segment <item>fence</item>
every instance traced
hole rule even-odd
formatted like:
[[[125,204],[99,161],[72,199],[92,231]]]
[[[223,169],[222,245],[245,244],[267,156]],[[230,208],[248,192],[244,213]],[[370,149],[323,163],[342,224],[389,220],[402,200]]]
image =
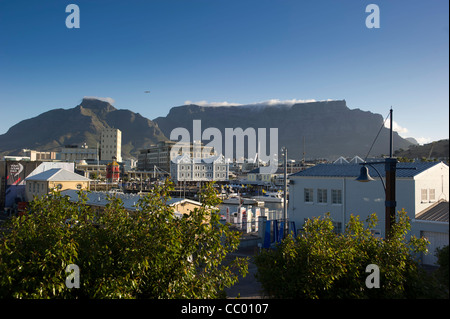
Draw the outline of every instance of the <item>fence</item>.
[[[271,210],[267,208],[263,208],[259,207],[253,208],[251,206],[247,207],[242,206],[237,208],[237,210],[233,213],[229,207],[226,208],[226,222],[230,224],[240,231],[245,233],[258,232],[260,225],[260,218],[264,217],[268,220],[278,220],[283,219],[283,211]]]
[[[271,210],[267,208],[262,208],[258,207],[254,208],[248,207],[238,207],[236,212],[232,212],[228,206],[226,212],[226,222],[231,224],[233,228],[239,230],[242,234],[255,233],[261,240],[261,247],[268,248],[275,243],[281,242],[285,235],[285,228],[287,228],[288,233],[293,233],[294,237],[297,237],[295,223],[291,221],[291,222],[284,220],[283,211]]]

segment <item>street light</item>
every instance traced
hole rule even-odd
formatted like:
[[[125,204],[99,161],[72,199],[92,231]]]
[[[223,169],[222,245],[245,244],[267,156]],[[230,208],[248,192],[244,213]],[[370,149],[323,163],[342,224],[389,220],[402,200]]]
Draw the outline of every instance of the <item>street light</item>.
[[[393,111],[391,107],[390,112],[390,149],[389,158],[385,159],[385,161],[368,163],[366,162],[359,164],[363,165],[360,171],[360,176],[355,180],[361,182],[367,182],[375,180],[370,176],[367,166],[367,165],[373,168],[377,173],[383,183],[383,187],[385,191],[385,237],[389,239],[392,226],[395,222],[396,198],[395,190],[396,182],[396,171],[397,159],[392,157],[393,149]],[[386,182],[383,181],[381,175],[375,167],[370,164],[385,164],[385,170],[386,174],[385,176]]]
[[[288,151],[286,146],[285,148],[285,146],[281,148],[281,151],[284,156],[284,184],[283,209],[283,217],[285,222],[284,229],[284,233],[285,237],[286,237],[288,233],[288,229],[289,225],[288,226],[287,206],[287,156]]]

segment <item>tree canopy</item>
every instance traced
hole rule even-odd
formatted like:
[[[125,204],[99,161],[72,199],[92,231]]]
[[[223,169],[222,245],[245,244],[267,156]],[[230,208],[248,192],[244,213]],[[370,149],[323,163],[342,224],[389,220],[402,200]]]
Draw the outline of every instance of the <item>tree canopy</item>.
[[[239,246],[239,234],[220,222],[220,217],[214,209],[218,202],[211,184],[206,185],[201,194],[202,207],[180,217],[175,217],[174,210],[167,202],[172,185],[167,181],[164,185],[157,186],[138,202],[135,211],[125,210],[120,199],[111,196],[104,210],[99,213],[86,203],[86,194],[80,191],[78,202],[74,203],[57,192],[35,199],[30,203],[28,212],[7,222],[0,240],[0,297],[27,298],[216,298],[222,296],[224,288],[231,286],[237,282],[239,274],[245,276],[248,271],[247,260],[240,257],[228,262],[225,257]],[[80,272],[80,288],[66,288],[66,267],[71,264],[78,265]]]
[[[415,258],[416,254],[427,251],[427,241],[423,238],[407,237],[410,223],[406,211],[398,211],[396,222],[392,228],[391,238],[387,240],[373,236],[371,232],[378,220],[374,213],[366,221],[366,225],[356,216],[352,215],[343,234],[336,234],[329,214],[322,218],[314,218],[307,221],[301,235],[295,238],[289,236],[274,249],[264,250],[254,259],[258,267],[257,278],[261,283],[266,295],[276,298],[328,299],[351,298],[401,298],[448,297],[448,291],[433,277],[420,268]],[[375,265],[379,272],[379,288],[365,284],[372,272],[366,270]]]

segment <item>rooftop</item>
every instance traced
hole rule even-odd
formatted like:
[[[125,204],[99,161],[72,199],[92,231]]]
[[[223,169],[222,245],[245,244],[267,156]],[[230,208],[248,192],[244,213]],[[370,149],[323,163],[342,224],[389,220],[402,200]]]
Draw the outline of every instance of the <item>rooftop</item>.
[[[299,172],[290,175],[290,177],[302,176],[317,177],[359,177],[362,165],[359,164],[349,163],[347,164],[319,164],[315,166]],[[440,164],[439,162],[427,162],[409,163],[399,162],[397,165],[396,177],[402,177],[406,178],[413,177],[434,166]],[[385,177],[385,171],[384,164],[370,164],[377,169],[382,177]],[[371,173],[372,177],[377,176],[376,172]],[[372,169],[368,166],[370,171]]]
[[[136,206],[143,195],[137,194],[127,194],[119,192],[108,192],[92,191],[86,193],[87,199],[86,204],[96,206],[105,206],[108,202],[108,195],[117,197],[121,199],[123,203],[124,208],[128,210],[136,210]],[[190,203],[196,205],[201,206],[201,203],[193,200],[182,198],[169,198],[166,203],[170,206],[173,206],[184,203]],[[78,201],[78,190],[66,190],[62,192],[62,195],[70,197],[70,201]]]
[[[425,209],[416,215],[416,220],[430,221],[443,222],[449,222],[449,202],[447,201],[442,200]]]
[[[90,181],[90,179],[62,168],[53,168],[37,174],[26,178],[25,180],[28,181],[56,181],[60,182],[65,181]]]

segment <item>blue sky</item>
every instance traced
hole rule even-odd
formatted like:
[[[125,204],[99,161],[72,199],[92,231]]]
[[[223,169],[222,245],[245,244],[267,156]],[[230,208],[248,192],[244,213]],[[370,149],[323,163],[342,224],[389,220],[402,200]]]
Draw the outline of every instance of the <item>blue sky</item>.
[[[115,1],[97,0],[48,0],[42,1],[0,0],[0,135],[17,122],[55,108],[71,108],[79,104],[84,96],[111,97],[117,108],[131,109],[151,119],[166,115],[172,106],[182,105],[187,101],[223,102],[245,104],[271,100],[308,100],[345,99],[351,109],[358,108],[387,116],[391,105],[399,132],[404,137],[412,136],[422,142],[449,138],[449,2],[445,0],[370,0],[307,0],[144,0]],[[80,7],[80,29],[68,29],[65,24],[66,16],[65,8],[72,2]],[[371,3],[378,4],[380,11],[380,29],[366,28],[366,6]]]

